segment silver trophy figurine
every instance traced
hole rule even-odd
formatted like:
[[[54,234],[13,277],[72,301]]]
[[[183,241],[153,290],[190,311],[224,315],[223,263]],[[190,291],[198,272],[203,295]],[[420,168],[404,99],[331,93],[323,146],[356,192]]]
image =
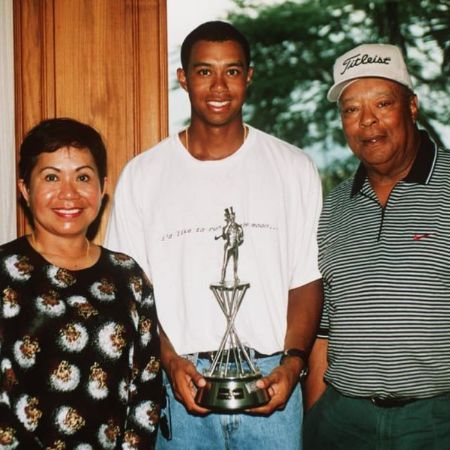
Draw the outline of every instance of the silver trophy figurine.
[[[201,406],[216,411],[238,411],[266,404],[269,400],[268,391],[256,387],[256,382],[262,375],[252,359],[251,351],[241,343],[234,326],[235,319],[245,294],[250,285],[246,282],[241,282],[238,277],[238,259],[239,247],[243,242],[243,231],[242,226],[235,222],[235,214],[232,207],[225,209],[225,219],[226,223],[222,230],[222,234],[214,239],[224,239],[224,254],[221,275],[221,282],[209,285],[227,321],[226,330],[218,350],[213,354],[211,366],[204,374],[207,383],[205,387],[199,389],[196,396],[196,403]],[[227,267],[231,258],[233,259],[233,281],[226,280]]]

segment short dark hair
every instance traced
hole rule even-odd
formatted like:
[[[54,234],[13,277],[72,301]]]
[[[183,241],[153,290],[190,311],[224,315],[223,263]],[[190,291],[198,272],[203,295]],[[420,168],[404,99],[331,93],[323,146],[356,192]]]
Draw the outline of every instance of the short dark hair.
[[[24,180],[25,185],[29,187],[31,173],[35,165],[40,154],[45,152],[52,153],[64,147],[74,147],[80,149],[88,149],[92,155],[98,171],[102,190],[107,170],[107,162],[106,149],[103,141],[100,135],[95,129],[88,125],[70,118],[54,118],[41,121],[26,134],[20,147],[19,177]]]
[[[232,41],[239,43],[245,55],[245,61],[247,68],[250,66],[251,58],[250,46],[248,41],[244,35],[239,30],[229,23],[221,21],[209,21],[200,25],[188,34],[184,40],[181,47],[181,58],[182,68],[186,71],[188,67],[191,54],[192,48],[196,42],[201,41],[217,42]]]

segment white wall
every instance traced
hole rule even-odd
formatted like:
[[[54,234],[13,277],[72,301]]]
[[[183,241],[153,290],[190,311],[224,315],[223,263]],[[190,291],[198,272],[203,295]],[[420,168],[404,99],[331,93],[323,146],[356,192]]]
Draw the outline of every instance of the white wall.
[[[14,70],[13,47],[13,8],[12,4],[13,0],[0,0],[0,117],[0,244],[9,241],[16,237],[16,202],[15,179],[15,145],[14,122]]]

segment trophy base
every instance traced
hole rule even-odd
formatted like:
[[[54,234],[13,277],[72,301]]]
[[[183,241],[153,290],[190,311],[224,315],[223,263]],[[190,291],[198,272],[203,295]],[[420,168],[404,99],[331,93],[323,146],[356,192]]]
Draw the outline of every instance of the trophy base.
[[[205,387],[198,389],[195,400],[198,405],[216,412],[235,412],[263,405],[269,402],[270,398],[267,390],[256,387],[256,381],[263,376],[257,374],[244,378],[223,378],[205,377],[207,383]]]

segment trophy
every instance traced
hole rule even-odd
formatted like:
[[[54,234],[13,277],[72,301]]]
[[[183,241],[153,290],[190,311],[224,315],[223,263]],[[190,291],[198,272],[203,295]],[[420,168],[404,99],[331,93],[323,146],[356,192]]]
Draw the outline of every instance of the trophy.
[[[222,229],[222,235],[215,236],[215,240],[224,239],[225,243],[221,277],[221,281],[210,285],[213,294],[226,318],[226,330],[218,349],[214,354],[211,365],[204,373],[207,386],[200,388],[197,392],[195,401],[198,405],[215,411],[232,412],[263,405],[269,401],[269,396],[267,390],[256,387],[256,382],[262,375],[253,360],[249,349],[244,346],[237,335],[234,324],[235,319],[246,292],[251,287],[249,283],[240,281],[238,277],[238,253],[239,247],[243,242],[243,231],[242,226],[235,222],[235,214],[232,207],[225,209],[225,225]],[[227,267],[231,258],[233,262],[233,281],[226,279]]]

